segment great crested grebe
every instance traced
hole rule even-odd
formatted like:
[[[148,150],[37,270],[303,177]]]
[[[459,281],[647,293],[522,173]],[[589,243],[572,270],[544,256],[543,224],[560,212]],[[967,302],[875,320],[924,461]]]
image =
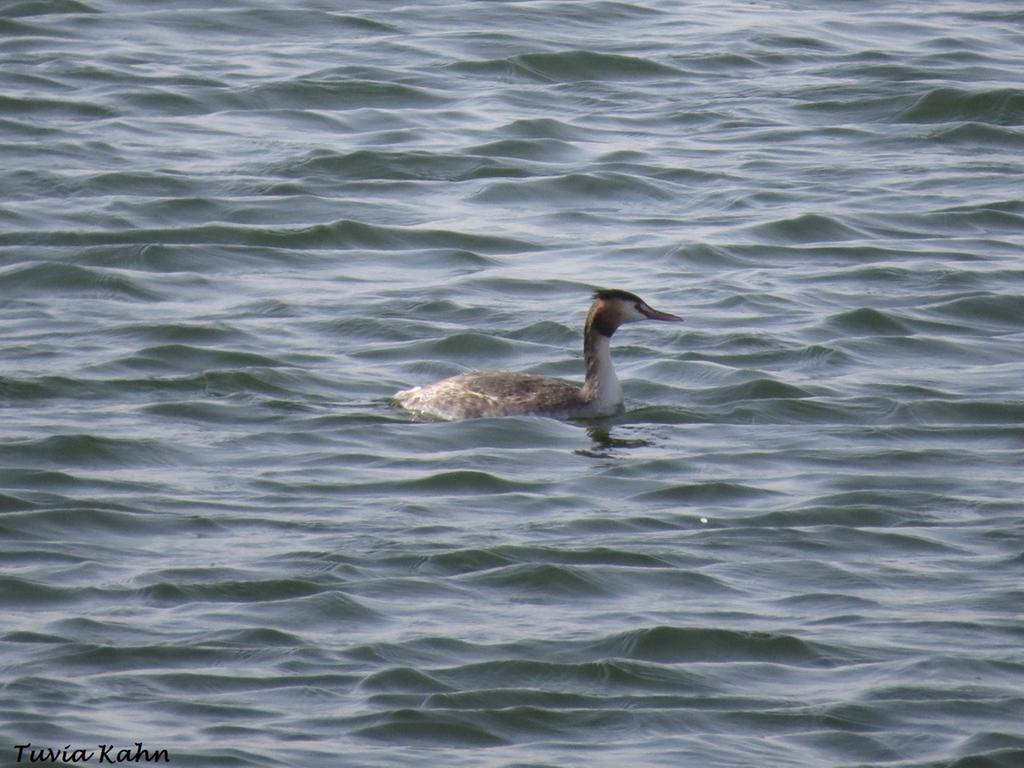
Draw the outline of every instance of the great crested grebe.
[[[682,321],[680,317],[655,310],[637,296],[625,290],[596,290],[584,327],[585,380],[582,387],[568,381],[532,374],[500,371],[468,372],[427,385],[399,392],[393,398],[397,404],[414,413],[447,420],[520,415],[536,415],[562,419],[588,418],[613,414],[621,408],[623,400],[621,385],[615,373],[610,352],[610,338],[621,324],[645,320]]]

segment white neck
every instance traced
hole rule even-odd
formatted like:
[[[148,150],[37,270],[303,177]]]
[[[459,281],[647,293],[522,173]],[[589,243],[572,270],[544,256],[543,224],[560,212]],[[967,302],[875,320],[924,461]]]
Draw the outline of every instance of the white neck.
[[[622,388],[614,369],[610,349],[610,339],[602,334],[594,333],[587,341],[585,352],[586,378],[584,389],[586,396],[601,410],[615,410],[622,404],[623,398]]]

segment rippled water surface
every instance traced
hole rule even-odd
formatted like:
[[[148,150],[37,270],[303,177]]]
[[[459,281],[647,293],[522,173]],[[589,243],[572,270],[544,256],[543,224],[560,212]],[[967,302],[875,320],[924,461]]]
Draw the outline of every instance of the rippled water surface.
[[[18,764],[16,746],[86,749],[140,742],[183,766],[601,766],[1003,768],[1024,766],[1024,452],[1024,13],[1016,0],[885,2],[349,2],[26,0],[2,3],[0,36],[0,764]],[[580,378],[582,321],[594,286],[630,289],[686,323],[627,326],[613,344],[628,406],[622,416],[587,424],[523,418],[420,422],[388,405],[394,391],[473,368],[506,368]]]

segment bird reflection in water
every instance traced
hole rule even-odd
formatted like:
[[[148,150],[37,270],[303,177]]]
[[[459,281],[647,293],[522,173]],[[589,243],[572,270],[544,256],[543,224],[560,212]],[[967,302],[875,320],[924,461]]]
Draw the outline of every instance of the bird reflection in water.
[[[574,454],[594,458],[607,458],[613,455],[619,449],[631,449],[647,447],[654,445],[653,441],[646,439],[634,439],[614,437],[612,433],[612,428],[603,424],[593,424],[587,427],[587,434],[593,442],[592,448],[583,448],[575,450]]]

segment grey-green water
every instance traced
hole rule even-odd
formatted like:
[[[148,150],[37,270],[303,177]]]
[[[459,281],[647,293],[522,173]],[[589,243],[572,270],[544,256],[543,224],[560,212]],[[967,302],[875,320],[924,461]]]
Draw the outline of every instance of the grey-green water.
[[[17,764],[17,747],[93,750],[100,744],[166,749],[174,766],[600,766],[1006,768],[1024,765],[1024,481],[1024,261],[1024,16],[1017,2],[432,2],[24,2],[0,9],[0,764]],[[588,426],[529,418],[419,423],[387,405],[393,391],[472,368],[509,368],[579,378],[581,325],[592,286],[631,289],[686,324],[622,329],[614,341],[627,412]]]

